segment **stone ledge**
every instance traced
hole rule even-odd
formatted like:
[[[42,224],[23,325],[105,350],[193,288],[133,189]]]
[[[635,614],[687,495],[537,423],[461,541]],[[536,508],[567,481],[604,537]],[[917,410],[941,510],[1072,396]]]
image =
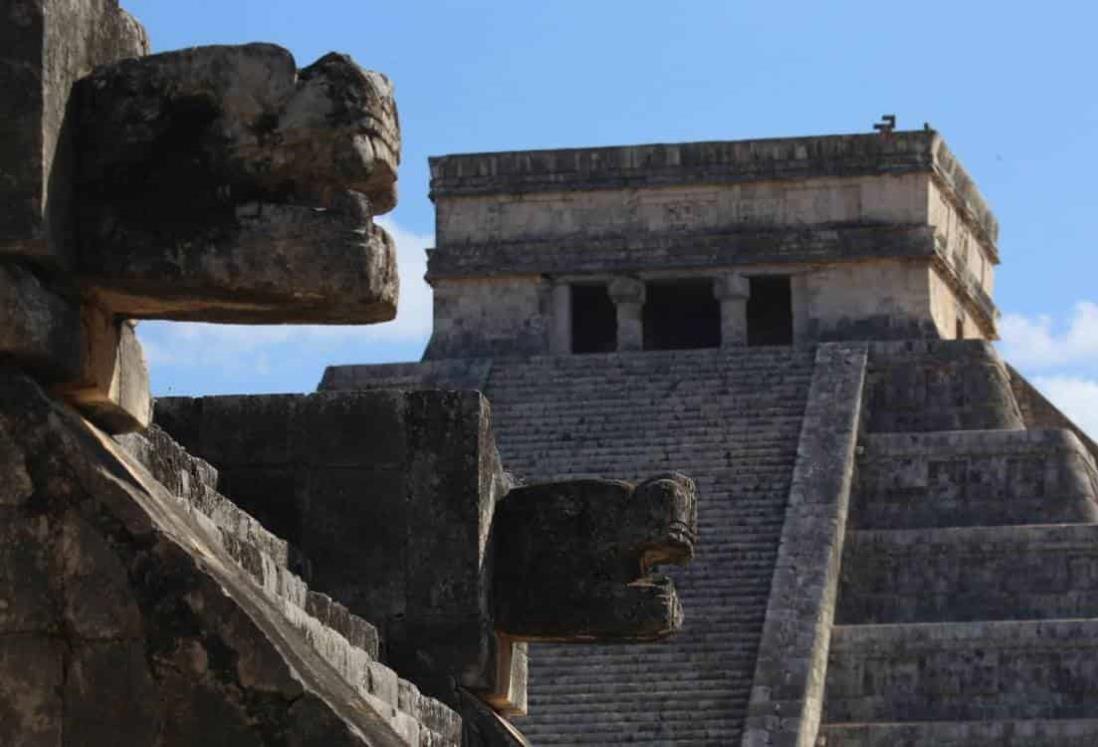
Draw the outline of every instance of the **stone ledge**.
[[[1004,720],[998,721],[890,723],[862,724],[834,724],[825,726],[821,731],[820,747],[925,747],[929,745],[964,745],[968,747],[1091,747],[1098,742],[1098,720]]]
[[[903,257],[931,258],[935,256],[933,230],[927,226],[865,225],[822,225],[810,228],[751,229],[722,232],[654,232],[586,238],[578,244],[573,240],[518,241],[441,246],[429,251],[428,280],[456,277],[486,277],[525,274],[578,274],[594,272],[606,274],[632,271],[714,267],[749,264]]]

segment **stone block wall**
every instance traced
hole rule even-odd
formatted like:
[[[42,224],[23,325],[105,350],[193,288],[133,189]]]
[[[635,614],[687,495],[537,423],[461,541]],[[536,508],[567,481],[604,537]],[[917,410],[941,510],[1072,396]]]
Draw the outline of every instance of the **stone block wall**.
[[[428,693],[457,704],[457,686],[507,699],[512,673],[498,671],[503,653],[491,622],[489,535],[495,504],[508,490],[491,433],[488,403],[476,392],[380,390],[374,391],[162,399],[157,402],[156,421],[191,451],[219,467],[219,489],[301,550],[309,561],[311,584],[379,626],[387,661]],[[521,709],[524,693],[515,693],[513,707]]]
[[[551,286],[539,275],[514,276],[491,278],[469,278],[435,281],[433,331],[424,356],[426,360],[504,355],[532,355],[547,352],[549,347],[549,331],[552,323]]]
[[[461,720],[452,710],[425,696],[377,660],[376,635],[369,624],[323,595],[315,594],[289,567],[289,546],[211,488],[216,473],[155,431],[149,437],[127,436],[122,447],[67,408],[52,401],[36,383],[17,371],[2,369],[0,379],[0,601],[0,741],[5,744],[58,744],[75,739],[89,747],[116,745],[229,743],[247,746],[290,744],[454,746],[460,744]]]

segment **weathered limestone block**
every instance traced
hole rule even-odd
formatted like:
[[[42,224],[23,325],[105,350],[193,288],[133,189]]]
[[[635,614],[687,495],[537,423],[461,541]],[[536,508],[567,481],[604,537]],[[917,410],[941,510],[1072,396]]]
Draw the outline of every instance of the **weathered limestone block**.
[[[894,342],[875,342],[871,344],[867,380],[867,431],[876,433],[989,429],[1022,430],[1025,426],[1011,387],[1010,375],[991,343],[983,340],[946,341],[942,340],[907,340]]]
[[[493,528],[496,566],[493,584],[496,628],[510,637],[531,641],[621,640],[642,641],[660,639],[678,630],[682,622],[682,609],[670,578],[647,575],[652,566],[664,563],[686,564],[693,556],[697,527],[695,486],[690,479],[676,473],[655,477],[634,487],[625,481],[583,480],[527,486],[512,490],[499,506]]]
[[[81,308],[82,334],[81,368],[79,374],[55,387],[55,391],[76,406],[100,427],[113,434],[145,429],[151,422],[152,408],[148,367],[132,322],[117,320],[109,313],[91,304],[86,304]]]
[[[1098,509],[1093,498],[1098,490],[1098,470],[1089,452],[1071,431],[1052,429],[1020,431],[958,431],[934,433],[870,434],[862,439],[857,474],[857,493],[853,500],[852,520],[859,529],[898,529],[1051,523],[1088,523],[1098,521]]]
[[[19,468],[21,486],[0,510],[0,601],[0,744],[58,744],[62,732],[91,747],[121,744],[360,745],[457,744],[460,721],[438,704],[399,702],[397,675],[290,605],[238,564],[213,523],[164,488],[115,443],[73,413],[50,400],[38,385],[16,370],[0,370],[0,459]],[[344,656],[331,658],[316,641],[325,634]]]
[[[194,48],[126,61],[100,68],[76,86],[80,115],[80,271],[105,306],[124,316],[238,322],[369,323],[393,318],[398,289],[392,241],[371,219],[393,207],[401,137],[391,85],[383,75],[361,69],[345,55],[329,54],[299,72],[290,52],[271,44]]]
[[[47,382],[63,381],[78,376],[81,366],[81,350],[83,338],[78,304],[53,292],[28,268],[13,264],[0,265],[0,358],[25,368]]]
[[[113,0],[1,0],[0,5],[0,98],[5,109],[0,123],[0,254],[12,253],[53,262],[70,259],[74,249],[71,216],[75,172],[74,123],[68,102],[72,84],[96,66],[148,53],[148,42],[144,29]]]
[[[146,428],[151,419],[151,401],[147,366],[132,323],[115,319],[111,314],[91,304],[81,305],[52,291],[26,265],[0,265],[0,359],[13,363],[37,376],[67,401],[80,409],[99,426],[114,434]]]

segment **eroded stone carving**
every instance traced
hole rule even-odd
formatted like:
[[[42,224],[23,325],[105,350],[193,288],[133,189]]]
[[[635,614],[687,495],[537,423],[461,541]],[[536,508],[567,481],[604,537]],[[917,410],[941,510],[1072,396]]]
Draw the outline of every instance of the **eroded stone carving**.
[[[80,123],[80,188],[81,270],[105,305],[128,316],[237,322],[377,322],[394,317],[397,286],[392,241],[371,219],[393,208],[400,146],[399,126],[391,85],[385,76],[361,68],[345,55],[329,54],[299,72],[289,51],[270,44],[201,47],[127,60],[101,68],[78,84]]]
[[[671,473],[646,480],[635,487],[627,482],[607,480],[581,480],[519,487],[509,492],[497,509],[494,527],[496,569],[493,586],[496,629],[513,638],[526,641],[655,640],[671,634],[682,625],[682,609],[670,578],[648,574],[652,566],[668,563],[684,564],[692,558],[697,532],[694,482],[682,474]]]

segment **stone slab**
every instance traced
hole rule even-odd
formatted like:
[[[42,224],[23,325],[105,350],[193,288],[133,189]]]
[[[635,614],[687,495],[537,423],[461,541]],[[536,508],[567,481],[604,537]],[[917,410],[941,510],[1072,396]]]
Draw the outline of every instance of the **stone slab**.
[[[827,676],[825,717],[831,723],[1037,719],[1092,719],[1098,716],[1098,622],[1091,620],[1051,620],[844,626],[835,627]]]

